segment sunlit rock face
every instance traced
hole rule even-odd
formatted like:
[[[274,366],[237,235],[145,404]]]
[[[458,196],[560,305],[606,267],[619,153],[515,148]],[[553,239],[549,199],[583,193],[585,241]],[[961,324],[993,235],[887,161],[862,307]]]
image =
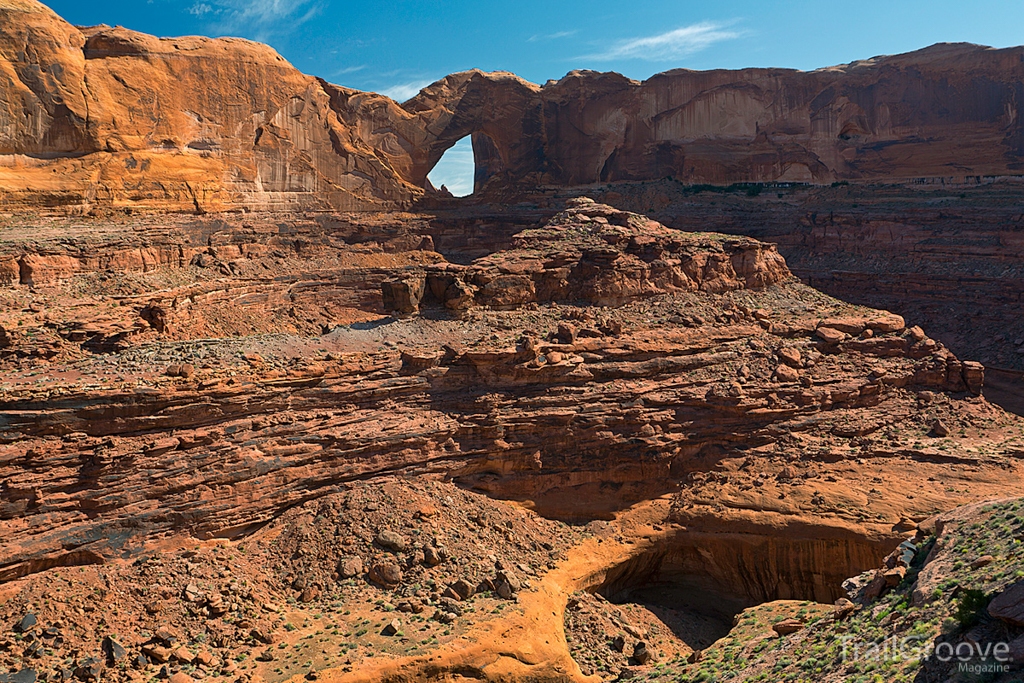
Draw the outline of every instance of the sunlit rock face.
[[[405,202],[419,189],[409,187],[389,161],[389,137],[359,137],[373,128],[377,110],[395,110],[386,120],[404,115],[390,99],[333,87],[297,71],[270,47],[244,40],[194,38],[160,39],[119,28],[100,26],[78,30],[36,1],[15,0],[0,7],[0,69],[4,83],[0,93],[0,182],[7,204],[114,204],[161,210],[215,210],[234,207],[363,209]],[[362,111],[355,125],[338,114],[337,106]]]
[[[542,88],[508,73],[461,72],[442,79],[401,105],[383,96],[351,90],[302,74],[269,47],[239,39],[157,38],[118,27],[75,28],[35,0],[9,0],[0,7],[0,186],[4,207],[61,206],[84,210],[104,205],[178,211],[333,209],[370,210],[407,207],[424,194],[428,175],[443,153],[463,137],[473,135],[477,190],[677,177],[686,182],[802,181],[823,183],[843,179],[957,178],[1020,173],[1024,136],[1017,108],[1024,79],[1023,50],[952,44],[810,72],[776,69],[698,72],[674,69],[640,83],[612,73],[576,71]]]

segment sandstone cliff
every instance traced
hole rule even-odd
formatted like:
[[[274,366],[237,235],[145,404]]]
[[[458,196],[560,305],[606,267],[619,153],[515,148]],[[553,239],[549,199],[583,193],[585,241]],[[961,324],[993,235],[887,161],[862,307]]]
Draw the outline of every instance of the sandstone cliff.
[[[233,680],[242,674],[281,683],[314,673],[322,681],[428,680],[458,676],[507,681],[594,681],[594,652],[618,671],[654,676],[664,662],[679,664],[729,630],[733,613],[768,599],[834,600],[844,578],[875,566],[915,522],[954,505],[1020,492],[1021,422],[978,397],[984,368],[959,358],[895,314],[843,304],[797,282],[773,246],[748,238],[674,230],[640,215],[577,197],[550,219],[527,209],[515,234],[481,248],[473,229],[494,240],[500,225],[477,216],[382,213],[5,219],[0,248],[7,284],[0,288],[0,664],[14,675],[131,681],[141,675]],[[456,264],[442,254],[462,231],[461,252],[491,252]],[[630,640],[622,652],[608,647],[620,628]],[[633,658],[642,637],[653,659]],[[29,613],[40,623],[15,634]]]
[[[85,211],[99,204],[160,210],[283,209],[306,208],[360,210],[408,205],[423,194],[427,175],[446,149],[466,135],[473,135],[478,190],[675,177],[688,182],[783,181],[831,182],[837,179],[898,179],[1020,174],[1024,152],[1024,127],[1018,114],[1024,70],[1021,48],[997,50],[967,44],[943,44],[909,54],[878,58],[810,72],[780,69],[696,72],[676,69],[637,83],[617,74],[576,71],[541,87],[506,73],[465,72],[448,76],[401,105],[383,96],[346,89],[298,72],[271,48],[240,39],[156,38],[118,27],[74,28],[36,0],[9,0],[0,7],[0,181],[3,207],[66,206]]]
[[[607,181],[657,179],[672,176],[687,182],[787,181],[830,182],[840,179],[895,179],[1020,174],[1024,152],[1024,129],[1017,112],[1024,66],[1021,48],[997,50],[966,44],[942,44],[912,53],[873,59],[809,72],[781,69],[697,72],[679,69],[656,75],[641,83],[613,73],[576,71],[539,89],[501,77],[475,72],[454,75],[428,88],[403,106],[411,111],[445,111],[447,124],[433,144],[443,148],[471,131],[477,151],[478,176],[503,172],[507,181],[576,185]],[[503,165],[481,165],[481,155],[492,146]]]
[[[776,460],[814,448],[822,459],[878,458],[898,482],[914,457],[915,480],[947,462],[946,454],[909,448],[937,419],[970,430],[975,399],[983,381],[981,365],[962,361],[896,315],[843,305],[797,283],[773,247],[751,239],[676,231],[636,214],[579,198],[544,225],[519,232],[509,247],[461,267],[433,252],[425,221],[294,223],[292,236],[280,236],[274,224],[202,218],[142,233],[151,247],[140,250],[133,228],[110,223],[74,238],[40,242],[41,235],[78,232],[37,226],[24,234],[20,263],[35,284],[0,289],[3,379],[0,383],[0,473],[5,481],[0,523],[6,542],[0,555],[0,581],[56,563],[74,563],[83,551],[106,553],[113,528],[133,538],[182,529],[208,535],[232,535],[345,482],[391,472],[440,473],[493,496],[526,500],[547,515],[597,517],[688,483],[689,515],[729,500],[740,509],[753,505],[743,487],[753,471],[739,471],[727,481],[690,477],[757,448],[766,460],[757,472],[783,468]],[[916,500],[871,501],[871,511],[893,523],[906,513],[932,510],[933,494],[918,492]],[[762,499],[756,505],[790,513],[823,505],[807,491],[783,501]],[[989,474],[1001,465],[980,452],[955,456]],[[1012,447],[995,431],[972,436],[1002,453]],[[862,438],[875,431],[889,433],[893,441]],[[829,498],[832,486],[816,481],[815,491]],[[1017,486],[1016,474],[1005,473],[999,485]],[[383,306],[403,317],[382,317]]]
[[[340,99],[362,114],[363,128],[371,127],[375,109],[395,110],[386,117],[402,116],[393,102],[382,97],[334,88],[299,72],[269,47],[239,39],[182,38],[160,39],[119,28],[99,27],[76,29],[35,0],[11,0],[0,6],[0,154],[0,181],[4,205],[128,205],[165,210],[213,210],[241,205],[266,208],[307,207],[357,209],[408,201],[418,188],[409,188],[390,162],[387,140],[374,147],[358,136],[362,130],[341,120],[331,106]]]

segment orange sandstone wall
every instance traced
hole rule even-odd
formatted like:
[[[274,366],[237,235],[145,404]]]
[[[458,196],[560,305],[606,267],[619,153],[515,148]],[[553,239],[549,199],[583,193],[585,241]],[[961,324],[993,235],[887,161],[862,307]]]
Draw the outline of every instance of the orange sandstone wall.
[[[698,72],[676,69],[637,83],[615,73],[575,72],[541,87],[507,73],[464,72],[445,77],[402,105],[376,94],[347,89],[301,73],[268,46],[240,39],[191,37],[160,39],[118,27],[75,28],[36,0],[0,0],[0,210],[57,205],[84,211],[98,205],[161,211],[274,210],[285,209],[368,210],[407,207],[423,194],[427,175],[445,151],[464,135],[474,135],[478,188],[517,188],[673,177],[688,182],[892,180],[1021,174],[1024,134],[1017,107],[1024,98],[1024,48],[992,49],[963,44],[942,44],[916,52],[807,72],[779,69]]]

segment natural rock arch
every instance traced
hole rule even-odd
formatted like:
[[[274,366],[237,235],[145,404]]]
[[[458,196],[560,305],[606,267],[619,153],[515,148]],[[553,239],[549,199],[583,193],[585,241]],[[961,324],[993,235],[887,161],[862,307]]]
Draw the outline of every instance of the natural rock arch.
[[[685,183],[784,182],[830,183],[836,180],[950,179],[1021,175],[1024,170],[1024,119],[1018,112],[1024,78],[1024,48],[993,49],[964,44],[940,44],[919,51],[807,72],[784,69],[669,71],[639,82],[614,73],[574,71],[541,87],[506,72],[468,71],[447,76],[401,104],[384,96],[343,87],[300,73],[271,48],[241,39],[158,38],[115,27],[75,28],[36,0],[9,0],[0,10],[0,176],[0,204],[11,208],[59,205],[81,212],[102,204],[153,210],[370,210],[407,208],[423,195],[428,172],[459,138],[474,136],[478,188],[525,188],[673,178]]]
[[[496,176],[520,177],[525,173],[530,173],[544,154],[541,133],[539,87],[509,73],[486,73],[476,70],[451,75],[427,87],[401,107],[420,120],[426,136],[410,150],[411,164],[407,181],[424,188],[427,176],[449,148],[468,135],[472,138],[475,166],[474,191],[479,191],[486,182]]]

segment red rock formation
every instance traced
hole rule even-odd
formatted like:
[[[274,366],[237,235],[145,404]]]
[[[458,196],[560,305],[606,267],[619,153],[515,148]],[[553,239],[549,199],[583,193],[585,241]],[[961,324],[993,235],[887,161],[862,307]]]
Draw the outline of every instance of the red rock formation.
[[[414,112],[438,112],[437,142],[427,143],[444,148],[469,132],[487,135],[504,164],[482,168],[489,175],[503,170],[506,181],[575,185],[606,181],[656,179],[672,176],[687,182],[789,181],[830,182],[839,179],[890,179],[1019,174],[1024,153],[1024,127],[1016,110],[1024,68],[1020,48],[996,50],[963,44],[942,44],[909,54],[878,58],[810,72],[778,69],[697,72],[680,69],[662,73],[640,83],[613,73],[574,72],[539,89],[506,77],[473,72],[448,76],[402,106]]]
[[[986,367],[1016,371],[1007,377],[999,405],[1010,406],[1003,397],[1020,393],[1019,371],[1024,370],[1024,322],[1018,314],[1018,303],[1024,296],[1024,278],[1020,265],[1024,256],[1024,242],[1021,238],[1020,179],[1008,178],[979,184],[856,184],[820,187],[796,186],[757,189],[693,187],[669,180],[612,184],[587,191],[594,198],[652,216],[666,225],[683,230],[706,230],[753,237],[776,244],[791,270],[807,284],[846,301],[891,310],[917,322],[960,357],[982,361]],[[578,191],[563,191],[567,197]]]
[[[316,661],[321,680],[373,680],[472,671],[482,680],[560,680],[574,665],[559,634],[568,592],[633,588],[635,581],[665,580],[712,601],[727,625],[734,610],[766,597],[833,598],[840,578],[875,566],[906,522],[964,502],[1020,491],[1019,422],[976,397],[982,368],[959,359],[897,315],[843,304],[796,282],[773,247],[748,238],[677,231],[639,215],[578,198],[548,221],[505,209],[502,219],[416,214],[153,216],[131,218],[9,218],[0,241],[0,261],[16,264],[0,294],[0,621],[14,624],[32,607],[47,627],[78,614],[64,645],[42,653],[19,647],[3,660],[8,667],[57,667],[73,648],[84,662],[108,634],[150,634],[169,623],[224,659],[246,657],[268,681],[282,660],[268,657],[310,633],[347,624],[321,646],[335,653],[345,638],[373,645],[374,649]],[[414,653],[393,628],[362,630],[384,603],[431,615]],[[433,240],[452,244],[462,225],[481,234],[455,255],[507,246],[463,265],[444,261]],[[133,653],[168,656],[144,636],[122,643]],[[515,562],[497,585],[493,555]],[[537,513],[591,523],[571,528],[540,519]],[[382,316],[385,294],[404,309],[402,317]],[[392,559],[396,543],[385,528],[414,543]],[[461,615],[445,610],[475,588]],[[120,682],[133,673],[112,666],[104,676]],[[290,601],[286,623],[269,604]],[[196,672],[217,670],[207,656]]]
[[[95,203],[175,210],[215,210],[229,206],[357,209],[406,202],[419,190],[408,186],[389,162],[387,141],[376,140],[375,150],[331,109],[332,100],[356,93],[330,86],[297,71],[269,47],[243,40],[194,38],[160,39],[116,27],[73,28],[36,0],[13,0],[0,9],[0,70],[7,84],[0,99],[0,180],[6,205],[72,204],[87,209]],[[392,109],[391,117],[404,115],[390,99],[361,93],[349,106],[355,110]],[[374,116],[366,112],[361,118],[367,126]]]
[[[571,517],[601,515],[676,488],[680,482],[755,448],[775,470],[775,454],[802,458],[809,447],[826,460],[860,457],[866,449],[900,477],[911,461],[920,480],[952,457],[903,443],[919,437],[919,422],[942,418],[955,437],[991,441],[993,453],[956,456],[1011,488],[1018,475],[1004,471],[999,431],[967,436],[973,407],[982,369],[961,361],[897,316],[842,305],[796,283],[773,247],[750,240],[675,231],[635,214],[580,199],[542,227],[523,230],[509,248],[464,266],[441,264],[424,237],[390,230],[387,219],[295,221],[290,237],[256,219],[180,219],[176,230],[163,218],[148,241],[158,252],[195,254],[154,263],[152,271],[120,275],[104,270],[114,254],[135,254],[142,231],[106,222],[92,228],[88,259],[73,240],[44,241],[47,230],[27,230],[19,262],[37,263],[27,249],[45,247],[49,266],[32,292],[22,286],[3,288],[3,436],[0,579],[105,551],[114,528],[138,538],[182,528],[201,535],[232,535],[347,481],[389,472],[442,473],[490,495],[526,500],[547,514]],[[739,469],[720,490],[718,480],[694,480],[689,501],[741,499],[754,469]],[[408,282],[401,292],[426,314],[395,321],[380,317],[380,283]],[[370,323],[311,338],[259,336],[270,330],[318,334],[341,316]],[[770,507],[797,510],[819,506],[808,488]],[[936,499],[920,493],[914,501],[893,500],[891,515],[931,507]],[[895,441],[865,438],[883,426]],[[98,344],[115,353],[90,356]]]
[[[696,72],[675,69],[638,83],[613,73],[573,72],[540,88],[509,73],[462,72],[441,79],[401,106],[382,96],[347,89],[301,74],[268,47],[239,39],[159,39],[116,27],[73,28],[35,0],[15,0],[0,8],[0,68],[7,80],[0,110],[0,186],[7,206],[70,205],[84,210],[98,204],[201,211],[234,207],[368,209],[408,204],[421,195],[430,169],[459,138],[473,135],[478,189],[674,177],[690,182],[781,181],[831,182],[836,179],[881,179],[1019,174],[1024,153],[1024,127],[1016,111],[1024,69],[1020,48],[997,50],[956,43],[809,72],[778,69]]]
[[[385,284],[384,309],[406,314],[415,312],[422,300],[438,302],[453,310],[463,310],[476,304],[498,308],[518,308],[530,303],[573,302],[616,307],[633,300],[665,293],[700,291],[718,293],[740,289],[761,289],[792,277],[773,246],[751,240],[721,240],[719,236],[684,234],[643,217],[582,198],[570,201],[566,209],[541,228],[523,231],[512,240],[511,248],[464,267],[444,263],[429,269],[424,276]]]

